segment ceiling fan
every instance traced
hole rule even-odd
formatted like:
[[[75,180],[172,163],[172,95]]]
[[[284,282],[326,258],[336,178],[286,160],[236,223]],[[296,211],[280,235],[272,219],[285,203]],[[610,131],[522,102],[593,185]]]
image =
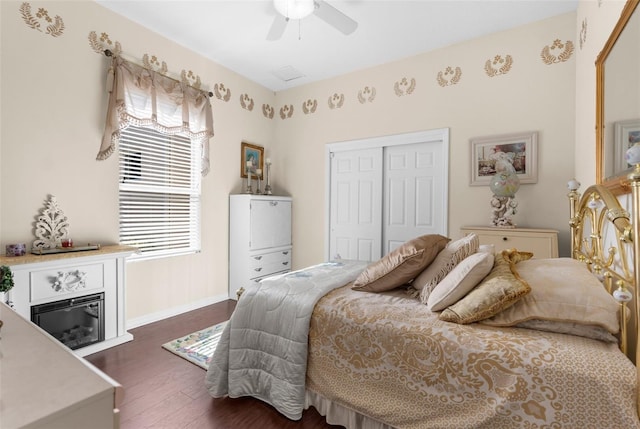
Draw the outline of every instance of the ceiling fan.
[[[299,20],[313,13],[315,15],[346,35],[353,33],[357,29],[358,23],[340,11],[323,0],[274,0],[274,6],[277,12],[271,27],[267,35],[267,40],[273,41],[281,38],[290,20]]]

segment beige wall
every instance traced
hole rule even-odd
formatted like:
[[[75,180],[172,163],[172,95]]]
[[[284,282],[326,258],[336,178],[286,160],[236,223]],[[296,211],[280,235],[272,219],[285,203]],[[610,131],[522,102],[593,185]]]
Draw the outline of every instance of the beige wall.
[[[574,174],[573,165],[575,104],[575,54],[565,62],[548,65],[542,61],[541,51],[556,40],[575,43],[575,13],[570,13],[533,24],[355,73],[277,93],[277,106],[294,105],[294,115],[290,119],[276,122],[275,159],[287,166],[283,178],[287,192],[294,196],[294,268],[320,262],[324,255],[325,213],[323,209],[325,196],[325,173],[324,152],[326,143],[439,128],[450,128],[449,235],[457,238],[462,225],[488,225],[490,214],[489,202],[491,195],[489,187],[470,187],[470,138],[516,132],[539,131],[538,183],[522,185],[517,195],[520,210],[514,219],[519,226],[557,229],[561,231],[561,254],[568,255],[566,183]],[[489,77],[484,70],[485,62],[497,55],[513,57],[513,68],[504,75]],[[462,76],[458,84],[442,87],[435,77],[448,66],[461,68]],[[404,78],[416,80],[415,90],[409,95],[397,96],[393,85]],[[367,86],[376,88],[376,97],[372,102],[360,103],[357,93]],[[335,93],[345,95],[345,102],[341,109],[329,109],[328,98]],[[318,100],[317,113],[303,114],[301,105],[308,100]],[[561,50],[551,51],[557,56]]]
[[[577,76],[587,81],[576,69],[578,44],[575,13],[569,14],[378,67],[274,94],[266,89],[143,28],[91,2],[31,2],[33,14],[43,6],[51,16],[60,15],[66,27],[58,38],[30,28],[20,15],[20,1],[3,1],[0,6],[1,41],[0,106],[0,249],[9,243],[33,241],[33,223],[49,193],[55,195],[70,221],[72,237],[78,242],[115,243],[118,239],[117,157],[95,162],[102,131],[106,98],[103,81],[108,60],[90,47],[89,32],[107,33],[111,40],[119,42],[128,56],[140,59],[143,54],[156,55],[177,75],[183,68],[198,73],[207,89],[221,83],[232,92],[229,102],[213,97],[215,136],[212,140],[211,173],[203,179],[203,251],[197,255],[128,263],[127,268],[127,319],[137,324],[227,297],[228,194],[241,190],[238,161],[241,140],[265,146],[267,155],[273,159],[275,190],[294,196],[294,268],[322,261],[324,253],[325,145],[332,142],[446,127],[450,129],[450,235],[456,236],[461,225],[488,223],[490,192],[487,187],[470,187],[470,137],[534,130],[539,131],[538,183],[521,187],[516,221],[520,226],[553,228],[561,230],[561,252],[568,253],[566,181],[574,175],[574,135],[587,128],[574,123],[594,115],[577,114],[576,102],[584,101],[575,93],[587,86],[573,83]],[[542,63],[540,52],[556,40],[574,42],[577,51],[565,62],[549,65]],[[514,60],[512,69],[503,76],[488,77],[483,70],[486,60],[509,54]],[[435,77],[448,66],[462,68],[460,83],[441,88]],[[403,78],[416,81],[413,93],[397,97],[393,86]],[[357,92],[368,86],[377,88],[374,101],[360,104]],[[343,107],[330,110],[327,99],[335,93],[346,96]],[[252,112],[242,107],[238,99],[244,93],[255,101]],[[294,115],[282,121],[277,112],[286,105],[294,106]],[[275,119],[265,119],[261,107],[265,102],[276,109]],[[308,100],[317,100],[315,113],[304,114],[302,104]]]
[[[106,33],[113,42],[119,42],[124,52],[134,59],[141,59],[144,54],[156,55],[177,77],[184,68],[200,76],[204,87],[213,89],[215,84],[223,84],[232,91],[229,101],[212,98],[215,134],[211,142],[211,172],[202,180],[202,252],[196,255],[127,263],[127,319],[139,323],[198,305],[227,298],[228,195],[241,189],[239,166],[240,142],[243,140],[264,146],[269,154],[275,119],[266,119],[261,112],[262,103],[273,105],[274,93],[113,13],[92,1],[73,2],[65,1],[30,2],[34,18],[39,7],[45,8],[51,17],[60,16],[64,23],[64,31],[57,37],[32,29],[22,17],[19,1],[1,1],[0,12],[2,67],[1,71],[0,192],[0,250],[8,243],[33,242],[33,224],[49,194],[55,195],[70,224],[70,234],[76,242],[116,243],[118,239],[118,161],[115,155],[105,161],[95,161],[102,134],[106,107],[105,76],[108,59],[93,50],[89,42],[89,32]],[[248,94],[254,101],[255,108],[251,111],[242,108],[239,101],[240,94]]]
[[[582,47],[577,50],[576,63],[576,110],[575,171],[576,178],[583,184],[583,190],[589,185],[596,182],[595,172],[596,164],[595,135],[596,79],[595,62],[619,18],[626,1],[610,0],[608,1],[581,1],[577,11],[576,40],[583,40]]]

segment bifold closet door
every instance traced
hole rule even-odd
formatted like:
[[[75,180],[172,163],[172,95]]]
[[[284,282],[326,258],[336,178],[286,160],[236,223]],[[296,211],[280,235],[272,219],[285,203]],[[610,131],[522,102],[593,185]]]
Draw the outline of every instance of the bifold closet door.
[[[427,142],[421,143],[384,147],[383,231],[383,254],[387,254],[403,243],[418,236],[428,234],[439,234],[446,235],[445,216],[446,210],[445,179],[445,158],[441,142]]]
[[[330,225],[329,254],[331,259],[339,258],[346,259],[372,261],[381,258],[382,242],[382,175],[383,147],[376,148],[335,152],[331,154],[330,193]]]

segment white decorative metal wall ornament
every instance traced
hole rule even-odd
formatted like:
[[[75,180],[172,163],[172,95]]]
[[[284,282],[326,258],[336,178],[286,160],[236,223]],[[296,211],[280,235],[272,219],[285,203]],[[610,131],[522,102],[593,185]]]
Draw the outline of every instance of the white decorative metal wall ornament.
[[[55,248],[61,245],[61,240],[68,237],[69,224],[67,218],[63,212],[59,207],[55,196],[51,195],[43,208],[42,213],[37,219],[35,231],[36,240],[33,243],[32,247],[35,249],[50,249]]]

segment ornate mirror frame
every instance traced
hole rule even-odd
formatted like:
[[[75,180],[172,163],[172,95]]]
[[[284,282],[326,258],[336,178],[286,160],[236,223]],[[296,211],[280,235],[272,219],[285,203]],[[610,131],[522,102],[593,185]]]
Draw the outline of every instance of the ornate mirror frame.
[[[616,42],[639,4],[640,0],[628,0],[623,9],[619,20],[612,32],[604,47],[596,59],[596,171],[596,179],[598,184],[602,184],[608,188],[616,195],[625,194],[631,192],[629,182],[625,174],[612,177],[605,177],[604,165],[605,161],[605,134],[604,130],[605,126],[605,63]]]

